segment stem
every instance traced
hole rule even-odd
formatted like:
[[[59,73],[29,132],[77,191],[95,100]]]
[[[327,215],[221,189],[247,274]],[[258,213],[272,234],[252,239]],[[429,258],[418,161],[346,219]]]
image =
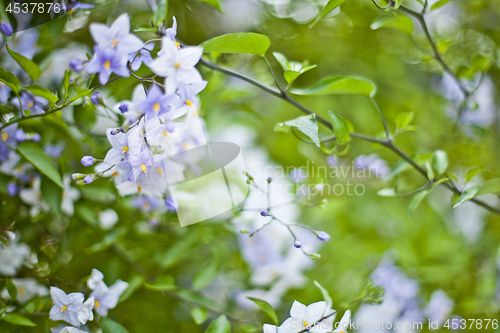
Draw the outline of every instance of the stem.
[[[292,98],[285,92],[280,92],[261,83],[249,77],[235,71],[221,67],[202,58],[199,63],[206,67],[226,74],[230,76],[238,78],[255,86],[266,92],[287,102],[306,114],[315,114],[317,121],[329,129],[333,131],[332,124]],[[392,151],[408,163],[424,177],[427,179],[427,175],[426,171],[407,155],[396,147],[389,139],[383,140],[356,133],[350,133],[350,136],[365,141],[381,145]],[[500,215],[500,210],[476,199],[471,199],[472,202],[494,214]],[[459,196],[463,192],[447,182],[440,184]],[[411,12],[411,15],[422,16],[420,13],[417,13],[405,8],[405,10]]]

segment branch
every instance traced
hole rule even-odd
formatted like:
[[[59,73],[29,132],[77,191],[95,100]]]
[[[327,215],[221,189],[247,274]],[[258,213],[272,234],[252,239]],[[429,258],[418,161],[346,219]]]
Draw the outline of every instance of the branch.
[[[200,64],[210,69],[224,73],[230,76],[238,78],[251,84],[265,91],[270,94],[283,100],[294,106],[304,113],[307,114],[315,114],[317,121],[332,131],[334,130],[332,124],[292,98],[285,92],[280,92],[259,82],[254,79],[229,69],[224,68],[208,61],[201,57]],[[349,136],[365,141],[378,144],[383,146],[394,152],[394,153],[407,162],[420,174],[427,179],[427,172],[411,158],[394,145],[389,138],[385,140],[375,138],[352,132]],[[471,199],[472,202],[494,214],[500,215],[500,209],[491,206],[477,199]],[[462,192],[452,184],[445,182],[440,184],[452,192],[458,195],[462,195]],[[412,11],[411,12],[417,15],[422,15]]]

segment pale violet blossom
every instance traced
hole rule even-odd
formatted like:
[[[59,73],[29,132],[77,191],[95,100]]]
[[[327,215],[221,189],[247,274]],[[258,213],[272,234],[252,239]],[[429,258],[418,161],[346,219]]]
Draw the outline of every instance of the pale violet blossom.
[[[29,246],[24,243],[19,243],[14,239],[6,246],[0,242],[0,274],[6,276],[15,276],[17,272],[26,261],[29,256],[31,251]]]
[[[153,61],[150,67],[153,71],[155,73],[163,77],[167,77],[166,81],[167,93],[172,93],[176,91],[180,83],[192,84],[202,81],[202,77],[195,67],[195,66],[199,61],[203,53],[203,48],[195,46],[190,46],[179,49],[178,45],[169,38],[165,36],[162,40],[162,46],[161,55]]]
[[[11,280],[17,289],[17,296],[16,301],[21,305],[26,303],[36,296],[45,296],[49,294],[49,291],[47,287],[41,284],[34,278],[12,278]],[[6,288],[1,292],[1,297],[5,299],[10,299],[10,296]]]
[[[264,326],[264,333],[297,333],[306,329],[312,333],[322,333],[331,332],[333,329],[333,323],[336,314],[334,310],[324,301],[313,303],[307,306],[295,300],[290,311],[290,317],[287,319],[278,327],[266,324]]]
[[[63,212],[69,216],[73,216],[74,212],[74,202],[78,200],[80,197],[80,193],[76,188],[72,187],[71,186],[71,178],[69,175],[65,175],[63,179],[64,189],[62,199],[61,208]]]
[[[99,215],[99,223],[102,229],[107,230],[111,229],[114,225],[118,222],[119,218],[118,214],[112,209],[107,209],[102,211]]]
[[[78,320],[79,320],[81,324],[86,324],[87,321],[92,321],[94,317],[94,315],[92,311],[95,303],[94,297],[90,297],[85,301],[80,309],[77,314]]]
[[[31,216],[36,216],[42,211],[46,212],[50,211],[50,206],[43,200],[43,196],[40,188],[41,184],[41,179],[38,177],[33,180],[32,186],[29,188],[24,188],[20,191],[19,195],[22,200],[26,203],[32,206],[30,210]]]
[[[89,297],[94,297],[94,307],[99,314],[103,316],[107,316],[109,309],[115,308],[121,295],[128,287],[128,283],[121,280],[117,280],[111,287],[108,287],[103,280],[104,276],[99,270],[93,269],[91,276],[87,282],[88,287],[93,290]]]
[[[100,47],[109,48],[118,53],[125,53],[128,60],[128,54],[137,51],[142,48],[144,44],[140,38],[130,33],[130,19],[127,13],[124,13],[117,18],[109,27],[105,24],[95,23],[91,24],[89,28],[91,35],[94,40]]]
[[[56,321],[62,320],[67,322],[76,327],[80,327],[81,323],[78,318],[78,314],[83,304],[84,299],[84,295],[81,293],[73,293],[67,294],[60,289],[55,287],[51,287],[50,292],[52,299],[54,303],[50,311],[49,319]]]

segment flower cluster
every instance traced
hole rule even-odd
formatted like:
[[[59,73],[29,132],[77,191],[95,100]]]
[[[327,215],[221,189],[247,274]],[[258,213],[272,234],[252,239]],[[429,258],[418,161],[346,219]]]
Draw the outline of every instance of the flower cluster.
[[[78,332],[84,332],[75,328],[81,326],[94,319],[93,309],[101,316],[107,316],[109,309],[115,308],[121,295],[128,286],[128,283],[118,280],[109,288],[103,281],[104,275],[99,271],[94,268],[91,275],[87,282],[87,286],[92,291],[86,301],[83,293],[77,292],[68,294],[56,287],[51,287],[50,294],[53,301],[53,305],[50,312],[50,319],[56,321],[64,321],[72,325],[73,327],[68,326],[64,328],[69,332],[75,331]]]
[[[90,31],[95,42],[94,55],[88,63],[74,62],[72,67],[77,70],[98,74],[101,84],[107,83],[112,73],[125,77],[145,63],[157,75],[165,78],[165,85],[155,81],[147,88],[145,79],[136,89],[131,101],[121,101],[113,109],[107,106],[102,94],[98,93],[91,97],[93,103],[113,112],[125,121],[116,128],[108,128],[107,137],[111,146],[103,161],[88,155],[82,158],[82,166],[92,166],[96,160],[103,162],[96,165],[94,174],[74,174],[73,178],[80,185],[89,184],[99,177],[112,176],[121,195],[138,194],[149,196],[138,200],[133,204],[148,212],[157,206],[157,202],[151,196],[164,199],[168,210],[175,211],[178,203],[167,193],[167,181],[183,181],[183,169],[194,167],[192,161],[172,160],[171,156],[190,148],[205,144],[203,124],[199,117],[196,96],[207,85],[195,67],[204,52],[201,47],[182,47],[175,41],[176,23],[174,17],[174,25],[162,40],[162,46],[155,60],[151,55],[154,51],[154,42],[144,44],[138,37],[130,33],[130,24],[128,14],[123,14],[114,21],[110,27],[100,24],[91,24]]]

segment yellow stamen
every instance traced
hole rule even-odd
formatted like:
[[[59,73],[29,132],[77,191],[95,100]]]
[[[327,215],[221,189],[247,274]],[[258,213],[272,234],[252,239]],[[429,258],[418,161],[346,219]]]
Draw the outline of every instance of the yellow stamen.
[[[112,177],[116,177],[118,175],[118,171],[115,171],[112,175]]]
[[[161,107],[162,106],[158,103],[155,103],[153,107],[154,112],[157,113],[160,111]]]
[[[143,172],[147,172],[148,169],[147,168],[145,165],[146,164],[141,164],[140,167]]]
[[[63,307],[62,305],[61,312],[63,312],[67,310],[67,306],[65,304]]]
[[[188,149],[186,148],[190,148],[188,147],[190,146],[189,143],[184,143],[183,146],[183,148]]]
[[[73,13],[73,9],[69,9],[68,11],[68,15],[69,13],[70,15]]]
[[[189,100],[186,100],[186,105],[191,106],[192,104],[193,103]]]
[[[113,39],[112,43],[113,47],[116,47],[118,44],[118,40],[117,39]]]
[[[149,202],[145,202],[142,207],[144,211],[148,211],[150,207],[150,206]]]
[[[141,192],[142,191],[142,187],[138,186],[138,192]]]
[[[308,325],[309,325],[307,321],[303,321],[303,325],[304,327],[308,327]]]
[[[127,153],[129,149],[128,146],[124,146],[122,150],[122,154]]]
[[[23,166],[20,166],[15,169],[19,172],[22,172],[23,168]]]
[[[157,168],[156,170],[160,175],[164,175],[164,171],[160,168]]]
[[[175,44],[178,46],[176,47],[180,47],[180,43],[179,42],[175,42]]]
[[[28,108],[32,108],[34,106],[34,102],[33,101],[29,101],[27,104],[27,105]]]
[[[111,65],[111,63],[109,60],[104,63],[104,68],[106,69],[110,69]]]
[[[164,137],[167,137],[168,136],[168,132],[165,130],[163,130],[162,133]]]
[[[26,291],[24,287],[20,286],[18,289],[18,293],[22,296],[25,295]]]
[[[5,141],[9,138],[9,135],[6,133],[2,133],[2,140]]]
[[[96,300],[95,303],[95,307],[98,308],[99,308],[100,304],[99,301]]]
[[[175,68],[179,68],[181,65],[181,63],[179,62],[175,64]]]

